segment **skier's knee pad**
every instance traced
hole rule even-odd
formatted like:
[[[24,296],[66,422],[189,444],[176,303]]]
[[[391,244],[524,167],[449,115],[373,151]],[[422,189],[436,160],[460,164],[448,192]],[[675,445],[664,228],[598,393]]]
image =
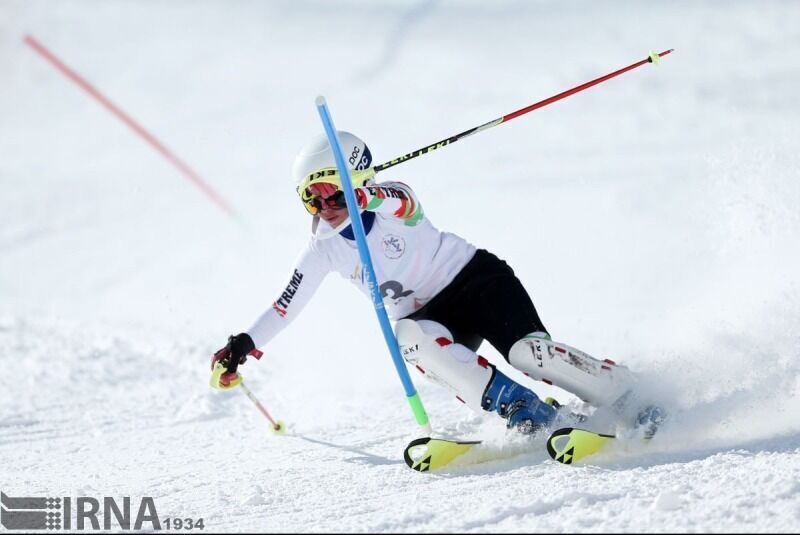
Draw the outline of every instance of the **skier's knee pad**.
[[[429,336],[422,328],[419,321],[405,319],[401,319],[396,322],[395,331],[397,339],[403,358],[408,362],[412,364],[417,364],[426,348]],[[448,334],[447,329],[440,325],[445,334]]]
[[[414,365],[427,377],[447,387],[456,393],[457,397],[476,410],[481,411],[481,397],[492,375],[492,367],[485,359],[481,359],[468,348],[460,344],[453,343],[452,335],[446,327],[436,322],[425,320],[416,321],[402,318],[396,324],[396,333],[401,353],[406,361]]]
[[[575,348],[550,340],[548,335],[539,332],[529,334],[515,343],[509,353],[509,364],[533,378],[563,388],[595,406],[609,406],[630,390],[635,379],[627,367],[618,365],[609,359],[601,361]]]

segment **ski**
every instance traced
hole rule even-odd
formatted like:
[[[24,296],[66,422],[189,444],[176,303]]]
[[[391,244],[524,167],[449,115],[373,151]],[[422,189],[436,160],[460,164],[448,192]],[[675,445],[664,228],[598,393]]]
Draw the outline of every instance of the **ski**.
[[[600,452],[616,439],[615,435],[597,433],[583,429],[567,427],[554,431],[547,440],[546,447],[551,458],[558,462],[568,465]]]
[[[404,450],[404,460],[408,467],[419,472],[426,472],[439,469],[450,464],[457,458],[468,452],[475,446],[482,443],[479,441],[461,441],[423,437],[411,441]]]
[[[480,447],[483,441],[463,441],[423,437],[411,441],[404,450],[404,459],[407,466],[415,471],[422,472],[436,471],[446,467],[466,466],[506,457],[496,451],[482,451]],[[563,464],[570,464],[600,452],[618,437],[614,435],[597,433],[582,429],[568,427],[556,430],[549,437],[546,443],[546,448],[550,457],[554,460]]]
[[[504,458],[521,452],[508,451],[504,454],[492,448],[476,447],[485,444],[481,441],[463,441],[423,437],[411,441],[404,450],[404,460],[408,467],[419,472],[437,471],[445,467],[460,467]],[[546,442],[546,449],[552,459],[567,466],[608,449],[619,450],[609,447],[618,443],[624,452],[637,443],[647,443],[651,437],[640,437],[641,442],[625,439],[612,434],[604,434],[578,428],[566,427],[552,432]]]

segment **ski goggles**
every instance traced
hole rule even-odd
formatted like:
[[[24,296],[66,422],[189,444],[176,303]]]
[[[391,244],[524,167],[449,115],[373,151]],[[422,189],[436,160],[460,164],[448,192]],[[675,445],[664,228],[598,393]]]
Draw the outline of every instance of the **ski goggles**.
[[[316,195],[312,195],[311,199],[305,203],[307,211],[313,215],[317,214],[321,211],[326,208],[338,210],[347,208],[345,196],[343,190],[338,190],[333,195],[323,199],[322,197]]]
[[[308,174],[297,186],[297,192],[307,212],[312,215],[317,215],[325,207],[336,208],[346,208],[346,203],[340,177],[336,168],[327,168]],[[359,171],[351,171],[350,176],[353,187],[359,187],[365,184],[375,176],[375,171],[371,169]],[[335,194],[325,199],[313,194],[310,189],[311,186],[320,183],[326,183],[336,186],[337,190]]]

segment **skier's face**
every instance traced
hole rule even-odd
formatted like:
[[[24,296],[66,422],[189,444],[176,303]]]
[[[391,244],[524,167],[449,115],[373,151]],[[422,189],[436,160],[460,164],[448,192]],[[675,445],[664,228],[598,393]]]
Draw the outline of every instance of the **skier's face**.
[[[310,193],[325,201],[317,203],[320,217],[333,227],[335,228],[347,218],[348,213],[343,201],[341,193],[335,185],[324,183],[319,183],[309,187]]]
[[[343,207],[339,208],[332,208],[326,207],[319,211],[320,217],[330,225],[335,228],[340,224],[347,218],[348,214],[347,209]]]

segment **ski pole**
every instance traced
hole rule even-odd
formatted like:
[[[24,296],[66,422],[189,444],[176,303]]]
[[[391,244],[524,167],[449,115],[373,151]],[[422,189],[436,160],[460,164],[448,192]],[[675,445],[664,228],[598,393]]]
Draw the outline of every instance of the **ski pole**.
[[[383,334],[398,374],[405,390],[406,396],[417,423],[426,435],[430,435],[431,430],[428,418],[420,397],[414,386],[399,350],[398,344],[387,315],[375,273],[364,231],[348,168],[345,162],[336,130],[324,97],[318,96],[315,102],[336,161],[338,171],[343,179],[341,184],[350,184],[350,187],[342,187],[346,199],[346,203],[363,268],[365,282],[368,286]]]
[[[370,173],[378,173],[394,166],[453,143],[459,140],[499,125],[570,96],[648,63],[658,63],[660,58],[672,52],[673,48],[657,54],[651,51],[646,59],[637,62],[613,72],[577,86],[565,91],[478,126],[436,142],[394,159],[373,167],[369,170],[360,172],[366,175]]]
[[[256,406],[259,410],[268,420],[271,424],[272,430],[275,434],[284,434],[286,430],[286,426],[282,421],[273,419],[269,413],[251,391],[245,386],[243,379],[239,384],[247,396]]]

